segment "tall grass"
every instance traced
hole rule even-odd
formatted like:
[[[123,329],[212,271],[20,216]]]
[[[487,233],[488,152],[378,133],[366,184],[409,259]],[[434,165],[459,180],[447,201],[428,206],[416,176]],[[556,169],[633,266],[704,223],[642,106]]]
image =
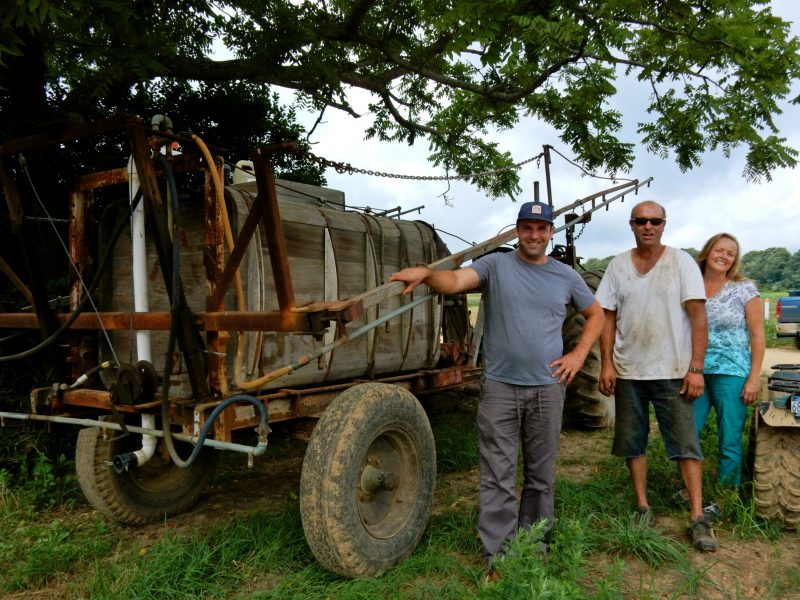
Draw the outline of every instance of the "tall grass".
[[[105,522],[99,516],[86,514],[72,515],[63,513],[63,507],[59,512],[37,511],[37,494],[29,487],[11,488],[7,474],[0,473],[0,591],[10,592],[33,589],[46,585],[55,580],[66,579],[91,567],[92,561],[98,557],[109,555],[115,545],[115,539]]]

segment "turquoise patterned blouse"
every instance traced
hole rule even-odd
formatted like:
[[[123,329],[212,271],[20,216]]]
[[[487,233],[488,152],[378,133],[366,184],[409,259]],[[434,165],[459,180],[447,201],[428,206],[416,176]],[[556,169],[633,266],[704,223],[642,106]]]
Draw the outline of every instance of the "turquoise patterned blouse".
[[[749,345],[749,335],[745,315],[745,306],[751,299],[760,295],[754,283],[749,280],[728,281],[719,292],[706,301],[706,308],[708,320],[708,346],[703,371],[708,374],[720,374],[744,377],[749,376],[751,356]]]

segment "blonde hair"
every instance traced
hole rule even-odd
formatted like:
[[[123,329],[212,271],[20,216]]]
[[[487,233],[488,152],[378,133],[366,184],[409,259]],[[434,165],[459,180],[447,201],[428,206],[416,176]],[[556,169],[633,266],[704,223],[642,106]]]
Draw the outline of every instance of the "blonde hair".
[[[734,235],[723,232],[710,237],[698,254],[696,260],[704,276],[706,267],[708,256],[716,243],[722,239],[728,239],[734,242],[736,246],[736,252],[734,260],[731,266],[726,273],[726,279],[733,281],[740,281],[746,278],[739,274],[741,256],[739,243]]]

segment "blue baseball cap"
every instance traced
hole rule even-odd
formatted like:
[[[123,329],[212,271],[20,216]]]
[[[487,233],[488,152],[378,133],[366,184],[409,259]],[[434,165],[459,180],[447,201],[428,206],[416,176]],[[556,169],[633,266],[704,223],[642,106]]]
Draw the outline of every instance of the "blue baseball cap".
[[[525,202],[520,208],[517,220],[541,220],[553,224],[553,210],[550,205],[539,202]]]

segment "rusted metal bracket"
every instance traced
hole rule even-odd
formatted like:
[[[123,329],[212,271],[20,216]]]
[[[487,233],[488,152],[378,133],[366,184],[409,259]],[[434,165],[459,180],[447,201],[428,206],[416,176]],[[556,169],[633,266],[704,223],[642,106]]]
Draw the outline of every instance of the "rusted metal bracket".
[[[207,302],[207,309],[213,310],[221,306],[226,293],[229,289],[235,273],[238,268],[261,218],[263,210],[262,204],[257,198],[246,219],[236,239],[233,249],[223,270],[216,283],[213,293]]]
[[[208,331],[279,331],[314,334],[320,332],[312,326],[309,316],[301,313],[292,313],[288,316],[276,311],[217,311],[192,315],[192,325],[198,329]],[[165,311],[151,312],[117,312],[83,313],[78,316],[69,329],[76,330],[91,330],[104,329],[110,331],[140,330],[161,331],[169,330],[171,325],[171,314]],[[0,327],[19,329],[36,329],[39,325],[37,314],[32,313],[0,313]],[[72,313],[61,313],[56,316],[59,322],[64,323]]]
[[[288,143],[256,149],[251,153],[258,190],[258,196],[256,202],[263,204],[263,218],[269,255],[273,273],[277,298],[280,312],[288,316],[296,305],[288,257],[288,253],[278,204],[274,173],[269,157],[277,151],[291,149],[293,144]]]

